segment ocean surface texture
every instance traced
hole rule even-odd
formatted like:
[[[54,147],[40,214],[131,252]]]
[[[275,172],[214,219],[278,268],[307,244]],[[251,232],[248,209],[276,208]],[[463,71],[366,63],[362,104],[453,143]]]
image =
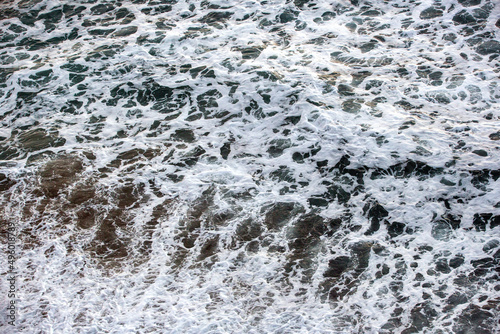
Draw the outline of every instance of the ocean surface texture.
[[[179,334],[238,333],[367,333],[492,334],[500,332],[500,7],[498,0],[208,0],[138,0],[106,1],[6,0],[0,2],[0,221],[1,233],[0,333],[175,333]],[[8,250],[15,252],[15,282],[9,280]],[[9,322],[7,307],[14,300],[16,311],[14,327]],[[14,287],[15,298],[7,297]]]

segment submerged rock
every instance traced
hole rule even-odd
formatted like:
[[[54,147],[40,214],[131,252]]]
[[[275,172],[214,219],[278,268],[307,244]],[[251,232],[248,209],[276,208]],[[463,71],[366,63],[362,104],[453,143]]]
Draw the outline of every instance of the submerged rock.
[[[370,221],[370,226],[366,232],[365,234],[367,235],[371,235],[372,234],[380,229],[380,222],[384,219],[389,215],[389,213],[383,206],[378,203],[374,203],[373,205],[366,205],[363,209],[363,210],[367,215],[367,217]]]
[[[340,256],[333,259],[329,260],[328,267],[324,274],[324,277],[340,277],[349,267],[351,263],[351,259],[347,256]]]
[[[61,191],[76,180],[76,175],[83,171],[83,166],[82,162],[78,157],[70,155],[62,155],[53,160],[50,160],[40,171],[40,185],[43,192],[48,198],[54,198],[58,196]]]
[[[476,213],[473,218],[473,224],[475,227],[477,231],[485,231],[487,227],[491,228],[495,228],[496,226],[500,226],[500,215],[496,215],[496,216],[491,213]]]
[[[439,7],[431,6],[424,10],[420,13],[420,18],[425,20],[443,16],[443,7]]]
[[[286,225],[295,214],[302,212],[304,210],[301,206],[296,203],[290,202],[280,202],[264,208],[263,207],[262,211],[266,212],[264,223],[269,230],[275,231]]]
[[[495,318],[494,314],[487,309],[485,309],[471,303],[462,312],[459,317],[458,322],[453,326],[453,330],[459,333],[492,333],[490,330],[496,326],[495,322]]]
[[[258,58],[262,51],[262,48],[254,47],[248,47],[250,48],[245,48],[238,50],[241,52],[243,60],[244,59],[254,59]]]
[[[138,31],[138,27],[136,26],[131,26],[120,29],[112,34],[113,37],[124,37],[129,36],[134,34]]]
[[[2,173],[0,173],[0,193],[9,189],[14,185],[17,183],[4,174]]]
[[[458,1],[462,6],[467,7],[476,6],[480,4],[481,4],[481,0],[458,0]]]
[[[194,142],[196,138],[193,131],[189,129],[177,129],[179,130],[175,130],[174,135],[173,133],[171,137],[173,140],[184,141],[182,142],[192,143]]]
[[[232,12],[211,12],[206,15],[200,19],[200,22],[203,23],[211,24],[218,23],[222,23],[231,18],[234,13]]]
[[[342,103],[342,109],[346,112],[350,113],[354,113],[358,112],[361,108],[361,104],[356,101],[357,100],[352,99],[350,100],[348,100]]]

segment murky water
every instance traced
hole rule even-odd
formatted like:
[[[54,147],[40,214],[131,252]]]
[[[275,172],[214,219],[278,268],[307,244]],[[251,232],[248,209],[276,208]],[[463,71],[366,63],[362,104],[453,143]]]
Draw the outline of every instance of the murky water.
[[[3,311],[0,331],[28,333],[494,333],[500,331],[500,201],[500,102],[499,74],[500,6],[495,0],[377,1],[252,1],[218,0],[197,2],[176,0],[88,1],[11,0],[0,3],[0,218],[3,230],[16,226],[16,319],[14,328]],[[2,269],[2,310],[8,308],[8,273]],[[2,268],[7,267],[8,234],[2,233]]]

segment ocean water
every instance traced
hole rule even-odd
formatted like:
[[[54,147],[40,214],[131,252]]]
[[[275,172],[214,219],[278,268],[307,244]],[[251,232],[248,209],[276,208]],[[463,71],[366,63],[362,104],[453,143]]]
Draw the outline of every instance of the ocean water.
[[[500,3],[494,0],[348,0],[190,1],[176,0],[84,1],[14,0],[0,2],[0,146],[1,296],[0,333],[498,333],[500,329],[500,60]],[[7,308],[12,301],[16,306],[14,323]],[[16,271],[14,288],[7,279]],[[16,262],[8,262],[11,248]]]

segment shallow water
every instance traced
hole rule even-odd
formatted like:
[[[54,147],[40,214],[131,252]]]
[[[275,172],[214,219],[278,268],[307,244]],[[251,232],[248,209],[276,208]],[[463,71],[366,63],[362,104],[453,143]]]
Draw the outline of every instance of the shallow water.
[[[500,105],[499,101],[500,5],[490,0],[394,1],[173,1],[11,1],[0,3],[0,216],[3,232],[14,225],[16,237],[16,298],[8,299],[8,272],[2,270],[2,310],[14,299],[17,307],[15,331],[22,333],[490,333],[499,332],[500,190]],[[2,313],[1,330],[11,331],[7,312]],[[2,233],[3,255],[7,254],[8,234]]]

